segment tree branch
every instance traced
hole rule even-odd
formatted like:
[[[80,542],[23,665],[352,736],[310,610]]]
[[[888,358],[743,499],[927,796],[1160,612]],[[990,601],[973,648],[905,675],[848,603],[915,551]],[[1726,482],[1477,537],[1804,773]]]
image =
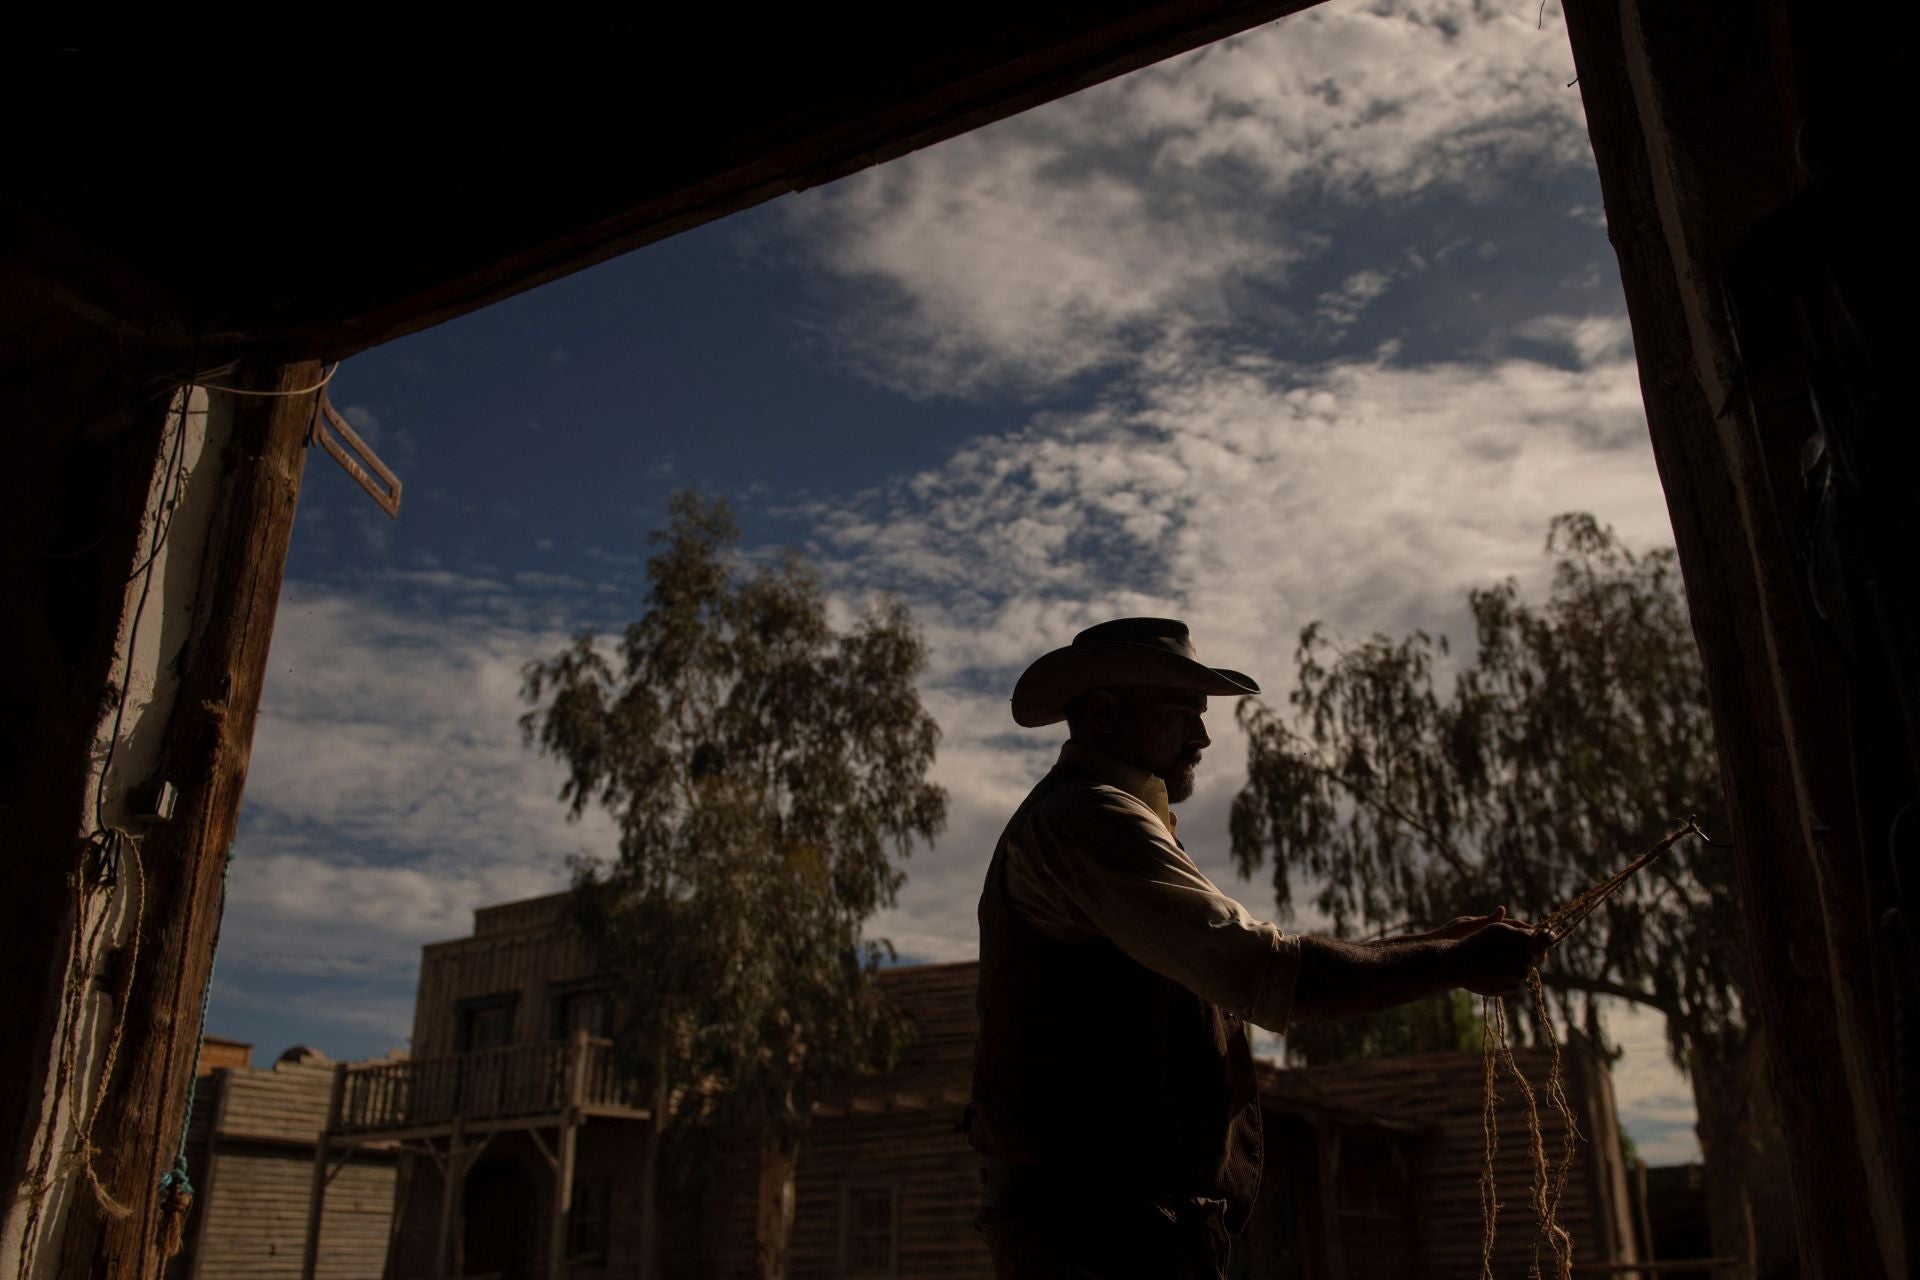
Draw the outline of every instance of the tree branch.
[[[1463,882],[1471,883],[1475,878],[1469,865],[1447,839],[1427,825],[1390,802],[1359,791],[1341,774],[1317,759],[1303,756],[1308,768],[1335,784],[1357,803],[1363,804],[1408,827],[1425,837],[1436,854],[1442,858]]]
[[[1655,993],[1602,979],[1596,979],[1563,972],[1543,972],[1541,976],[1544,984],[1554,988],[1615,997],[1655,1009],[1672,1018],[1684,1018],[1683,1012],[1677,1003]]]

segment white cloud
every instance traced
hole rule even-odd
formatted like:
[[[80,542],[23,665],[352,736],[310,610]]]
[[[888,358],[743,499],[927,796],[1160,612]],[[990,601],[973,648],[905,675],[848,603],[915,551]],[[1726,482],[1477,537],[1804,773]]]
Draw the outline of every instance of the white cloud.
[[[1142,183],[1102,170],[1056,171],[1075,151],[1070,129],[1062,135],[1037,122],[1010,135],[970,134],[794,203],[794,214],[831,269],[876,291],[875,306],[835,334],[852,360],[877,382],[908,394],[966,391],[1009,379],[1022,382],[1059,381],[1113,362],[1133,345],[1147,345],[1165,336],[1174,314],[1224,317],[1224,287],[1235,278],[1280,271],[1296,251],[1252,238],[1233,211],[1178,201],[1163,205]]]
[[[1236,161],[1263,178],[1268,190],[1284,194],[1304,188],[1347,198],[1401,198],[1442,184],[1484,193],[1510,183],[1531,164],[1562,166],[1589,163],[1580,98],[1566,87],[1574,68],[1564,29],[1531,3],[1491,4],[1446,0],[1359,4],[1335,0],[1233,40],[1221,42],[1124,82],[1131,113],[1142,129],[1163,131],[1160,158],[1192,170],[1220,160]]]
[[[569,853],[610,847],[610,825],[596,814],[574,827],[561,823],[557,769],[521,745],[517,722],[521,664],[560,647],[564,633],[480,614],[439,615],[447,594],[416,596],[417,613],[295,583],[282,601],[252,759],[232,882],[233,910],[223,939],[222,980],[241,988],[269,973],[392,976],[410,973],[422,943],[467,932],[473,907],[564,887]],[[424,593],[496,585],[454,575],[418,574],[408,584]]]
[[[1367,268],[1350,274],[1338,289],[1324,292],[1316,299],[1315,314],[1334,328],[1343,330],[1354,323],[1364,311],[1387,292],[1393,281],[1392,273]]]
[[[1484,199],[1536,169],[1563,171],[1591,163],[1565,33],[1556,19],[1539,29],[1533,3],[1488,6],[1457,0],[1366,5],[1338,0],[796,198],[788,210],[825,267],[867,289],[869,305],[834,328],[845,352],[869,377],[906,394],[965,394],[1002,384],[1031,388],[1105,367],[1125,367],[1165,341],[1230,322],[1241,285],[1282,283],[1293,265],[1327,248],[1336,238],[1293,215],[1301,199],[1354,205],[1405,200],[1438,188]]]
[[[1548,315],[1536,317],[1517,327],[1517,336],[1560,348],[1582,365],[1598,361],[1632,359],[1632,341],[1629,323],[1625,315],[1614,314],[1580,316]]]
[[[819,513],[818,550],[854,582],[905,591],[927,605],[948,669],[1008,667],[1038,641],[1112,613],[1182,604],[1204,618],[1211,645],[1283,658],[1298,627],[1316,616],[1353,631],[1452,617],[1469,585],[1543,568],[1538,549],[1550,516],[1571,508],[1594,509],[1640,545],[1670,538],[1645,432],[1634,365],[1614,357],[1572,370],[1526,360],[1402,367],[1377,361],[1298,367],[1256,360],[1177,367],[1080,414],[1048,416],[1021,430],[973,441],[938,467]]]

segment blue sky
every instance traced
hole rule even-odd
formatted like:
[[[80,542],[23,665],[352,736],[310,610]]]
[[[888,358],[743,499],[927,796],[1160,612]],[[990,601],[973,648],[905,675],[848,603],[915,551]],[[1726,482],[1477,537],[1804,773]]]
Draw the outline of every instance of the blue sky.
[[[619,626],[640,608],[645,539],[677,486],[729,494],[751,549],[794,544],[819,563],[841,608],[885,590],[909,601],[935,656],[922,692],[946,734],[938,772],[954,799],[948,833],[913,858],[901,904],[875,924],[909,956],[953,960],[973,953],[973,903],[994,833],[1054,748],[1050,735],[1013,733],[1004,702],[1021,664],[1101,616],[1165,612],[1190,619],[1204,652],[1285,691],[1294,634],[1316,617],[1349,634],[1423,626],[1461,633],[1465,590],[1510,574],[1538,583],[1546,520],[1564,509],[1591,509],[1642,547],[1671,539],[1640,410],[1623,307],[1567,46],[1556,6],[1334,2],[825,188],[740,214],[345,363],[331,392],[406,481],[402,518],[391,523],[321,454],[310,457],[252,766],[210,1026],[272,1053],[296,1041],[355,1057],[405,1044],[420,944],[467,932],[473,907],[562,886],[567,855],[608,848],[605,820],[562,823],[553,769],[518,743],[518,667],[581,628]],[[1619,1017],[1629,1051],[1615,1075],[1629,1129],[1653,1159],[1691,1156],[1691,1105],[1646,1019]],[[1271,895],[1227,871],[1224,816],[1245,756],[1223,706],[1208,764],[1181,827],[1203,867],[1259,911]]]

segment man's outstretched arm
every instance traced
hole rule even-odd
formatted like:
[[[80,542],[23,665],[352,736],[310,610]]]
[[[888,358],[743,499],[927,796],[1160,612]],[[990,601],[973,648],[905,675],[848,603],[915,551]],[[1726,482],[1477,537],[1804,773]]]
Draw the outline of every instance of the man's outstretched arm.
[[[1300,964],[1292,1012],[1293,1021],[1327,1021],[1364,1015],[1458,987],[1483,995],[1507,995],[1520,987],[1529,968],[1545,954],[1546,938],[1534,928],[1509,922],[1501,911],[1492,916],[1459,921],[1428,934],[1359,944],[1318,937],[1300,937]]]

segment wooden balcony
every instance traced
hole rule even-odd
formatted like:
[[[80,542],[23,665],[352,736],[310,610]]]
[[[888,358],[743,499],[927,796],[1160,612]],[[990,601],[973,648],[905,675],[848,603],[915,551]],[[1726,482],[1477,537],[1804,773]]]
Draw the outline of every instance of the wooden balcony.
[[[427,1059],[341,1067],[338,1105],[328,1131],[346,1138],[445,1132],[457,1123],[468,1132],[519,1126],[544,1117],[605,1115],[639,1119],[648,1116],[618,1075],[611,1041],[580,1036],[571,1040],[524,1043]]]
[[[472,1164],[499,1132],[522,1130],[553,1172],[548,1276],[564,1275],[566,1238],[578,1129],[590,1117],[650,1120],[617,1072],[612,1042],[577,1032],[568,1040],[532,1042],[426,1059],[335,1067],[326,1127],[317,1140],[301,1280],[316,1280],[323,1207],[329,1183],[356,1151],[366,1148],[392,1147],[431,1159],[444,1181],[434,1258],[436,1275],[448,1275],[449,1258],[457,1259],[462,1209],[457,1192]],[[552,1130],[551,1144],[541,1133]]]

